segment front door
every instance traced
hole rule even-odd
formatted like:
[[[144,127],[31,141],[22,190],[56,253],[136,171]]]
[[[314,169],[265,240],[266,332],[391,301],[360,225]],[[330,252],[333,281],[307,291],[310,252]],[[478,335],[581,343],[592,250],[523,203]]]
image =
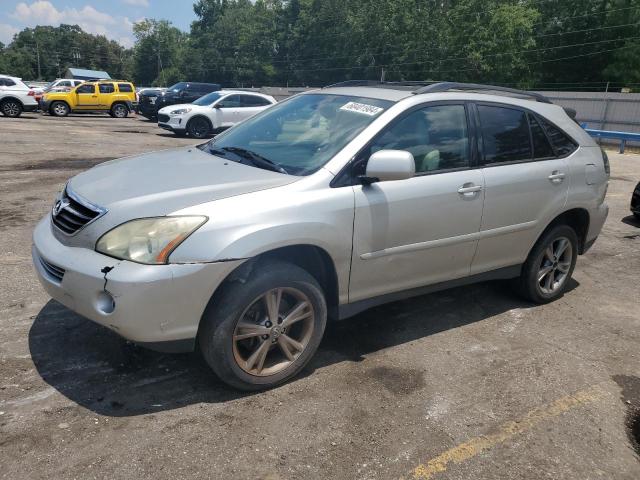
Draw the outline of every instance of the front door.
[[[562,153],[552,146],[544,128],[547,124],[539,117],[516,107],[493,104],[479,104],[477,108],[484,154],[485,201],[478,250],[472,266],[472,274],[520,264],[525,261],[529,251],[543,229],[564,208],[568,192],[567,163]]]
[[[377,136],[357,160],[364,163],[373,152],[384,149],[406,150],[413,154],[416,165],[416,175],[408,180],[380,182],[367,186],[355,185],[355,203],[354,236],[349,301],[352,302],[376,296],[462,277],[468,275],[477,244],[477,236],[481,222],[484,196],[482,171],[475,167],[475,142],[470,142],[469,113],[467,106],[460,104],[428,104],[405,114]]]
[[[81,110],[88,110],[97,109],[99,106],[99,97],[97,93],[95,84],[83,84],[78,87],[75,91],[76,97],[76,109]]]
[[[229,95],[221,100],[216,106],[219,110],[222,118],[221,125],[223,127],[229,127],[234,125],[240,121],[240,116],[239,112],[241,109],[241,102],[240,95]]]

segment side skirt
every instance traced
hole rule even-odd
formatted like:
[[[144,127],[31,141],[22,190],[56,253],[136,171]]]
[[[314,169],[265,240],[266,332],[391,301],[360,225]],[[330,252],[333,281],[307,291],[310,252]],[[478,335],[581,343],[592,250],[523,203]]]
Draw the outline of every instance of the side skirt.
[[[521,273],[522,265],[509,266],[495,270],[474,275],[425,286],[378,296],[339,306],[339,320],[346,319],[373,307],[417,296],[425,295],[431,293],[457,287],[485,281],[517,278]]]

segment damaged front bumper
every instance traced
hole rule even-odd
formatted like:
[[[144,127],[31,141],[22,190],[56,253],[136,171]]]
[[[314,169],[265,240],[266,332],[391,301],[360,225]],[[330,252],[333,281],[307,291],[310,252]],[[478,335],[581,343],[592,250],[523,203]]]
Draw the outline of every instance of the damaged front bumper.
[[[241,264],[242,260],[208,263],[153,265],[145,265],[109,257],[89,249],[63,245],[53,234],[50,219],[47,215],[37,226],[34,232],[32,254],[34,266],[40,281],[51,297],[77,313],[116,332],[127,339],[156,350],[177,352],[193,350],[200,320],[207,304],[215,290],[231,271]]]

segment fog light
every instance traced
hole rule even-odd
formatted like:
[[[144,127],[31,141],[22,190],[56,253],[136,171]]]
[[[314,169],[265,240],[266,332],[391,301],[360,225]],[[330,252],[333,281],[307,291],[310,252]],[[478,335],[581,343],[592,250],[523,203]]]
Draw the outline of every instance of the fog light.
[[[111,314],[115,309],[115,300],[109,292],[103,291],[98,294],[96,306],[99,311],[104,314]]]

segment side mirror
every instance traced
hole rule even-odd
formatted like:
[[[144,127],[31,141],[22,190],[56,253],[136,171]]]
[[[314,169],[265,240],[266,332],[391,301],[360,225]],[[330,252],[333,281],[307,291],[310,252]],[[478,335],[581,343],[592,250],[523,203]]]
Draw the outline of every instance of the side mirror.
[[[412,178],[415,173],[415,163],[413,155],[410,152],[402,150],[381,150],[371,155],[368,161],[366,169],[366,176],[360,180],[365,184],[377,182],[401,180]]]

